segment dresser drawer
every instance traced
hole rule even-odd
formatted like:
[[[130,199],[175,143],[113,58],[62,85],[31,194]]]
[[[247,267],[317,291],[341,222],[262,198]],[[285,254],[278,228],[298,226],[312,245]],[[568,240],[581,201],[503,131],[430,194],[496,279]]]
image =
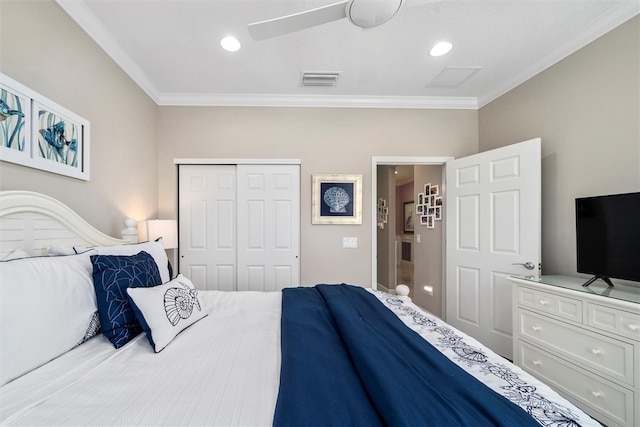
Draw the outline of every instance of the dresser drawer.
[[[592,303],[587,303],[587,324],[595,328],[611,333],[617,334],[640,342],[640,314],[616,309]]]
[[[607,378],[614,378],[630,385],[634,385],[634,348],[631,344],[604,336],[543,316],[521,309],[518,314],[518,331],[521,338],[548,349],[556,354],[570,359],[580,366],[598,371]]]
[[[569,398],[587,410],[590,414],[604,423],[608,423],[608,420],[599,417],[598,412],[611,420],[624,426],[634,426],[634,392],[581,369],[574,365],[552,355],[543,350],[521,341],[518,343],[520,356],[519,365]],[[597,413],[593,413],[589,408],[593,408]]]
[[[583,304],[580,300],[541,291],[525,287],[517,287],[517,302],[520,306],[527,307],[540,311],[558,316],[579,323],[583,322]]]

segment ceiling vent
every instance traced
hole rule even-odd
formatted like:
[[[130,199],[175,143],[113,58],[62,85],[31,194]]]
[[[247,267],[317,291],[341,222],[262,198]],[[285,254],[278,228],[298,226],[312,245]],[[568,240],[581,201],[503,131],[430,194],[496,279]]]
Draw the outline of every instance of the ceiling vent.
[[[341,73],[339,72],[303,72],[300,84],[300,86],[317,87],[335,87],[338,79]]]
[[[466,81],[482,69],[482,67],[452,67],[448,66],[441,72],[430,82],[425,86],[428,88],[456,88]]]

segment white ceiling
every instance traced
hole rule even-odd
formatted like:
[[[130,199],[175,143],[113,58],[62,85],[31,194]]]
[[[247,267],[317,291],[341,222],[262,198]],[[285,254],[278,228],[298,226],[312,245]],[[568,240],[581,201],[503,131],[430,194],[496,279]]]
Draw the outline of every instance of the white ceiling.
[[[606,0],[406,0],[397,15],[379,27],[364,30],[344,19],[290,34],[261,41],[253,41],[247,30],[247,24],[330,4],[336,1],[279,0],[57,0],[59,5],[160,105],[249,105],[438,108],[479,108],[639,13],[639,0],[610,1]],[[456,88],[430,88],[426,86],[446,67],[481,67],[480,71]],[[300,87],[301,72],[336,71],[341,72],[336,87]],[[219,41],[228,34],[234,34],[243,45],[240,51],[231,54],[220,47]],[[449,54],[436,58],[426,54],[440,40],[450,41],[455,46]]]

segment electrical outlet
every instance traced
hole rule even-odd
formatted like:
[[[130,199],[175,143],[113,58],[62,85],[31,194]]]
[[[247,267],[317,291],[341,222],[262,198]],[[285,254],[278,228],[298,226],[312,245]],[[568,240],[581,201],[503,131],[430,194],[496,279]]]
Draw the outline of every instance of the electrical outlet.
[[[357,238],[355,237],[343,237],[343,248],[357,248]]]

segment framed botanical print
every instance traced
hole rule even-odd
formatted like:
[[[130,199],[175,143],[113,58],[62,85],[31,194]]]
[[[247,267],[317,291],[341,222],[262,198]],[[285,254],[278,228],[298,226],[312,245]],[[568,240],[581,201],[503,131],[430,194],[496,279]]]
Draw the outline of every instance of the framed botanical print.
[[[89,154],[89,121],[5,75],[0,72],[0,160],[89,181]]]

